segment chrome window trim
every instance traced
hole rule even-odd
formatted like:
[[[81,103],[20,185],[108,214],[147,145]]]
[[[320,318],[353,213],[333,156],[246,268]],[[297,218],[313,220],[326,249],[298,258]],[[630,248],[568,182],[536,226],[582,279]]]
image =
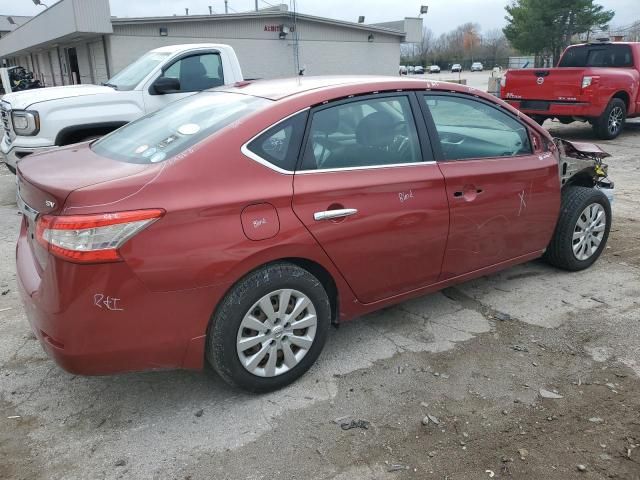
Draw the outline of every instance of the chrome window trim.
[[[422,162],[400,163],[383,165],[361,166],[355,167],[333,168],[309,170],[301,170],[296,172],[296,174],[301,174],[305,175],[317,173],[327,173],[347,171],[370,170],[374,170],[386,168],[411,167],[429,165],[434,165],[438,162],[434,161],[424,161]]]
[[[293,113],[271,125],[261,131],[246,142],[241,147],[241,153],[256,162],[276,172],[287,175],[292,175],[296,172],[280,168],[272,163],[253,152],[247,146],[256,139],[268,131],[295,116],[312,108],[310,107],[306,107]]]
[[[241,146],[241,153],[252,160],[278,173],[285,175],[303,174],[305,175],[317,173],[328,173],[344,171],[373,170],[387,168],[408,167],[426,165],[436,165],[437,161],[426,161],[406,163],[379,165],[323,169],[305,170],[291,171],[278,167],[267,160],[261,157],[249,149],[248,145],[256,139],[268,131],[295,116],[312,108],[307,107],[293,113],[273,124],[267,127],[255,135]]]

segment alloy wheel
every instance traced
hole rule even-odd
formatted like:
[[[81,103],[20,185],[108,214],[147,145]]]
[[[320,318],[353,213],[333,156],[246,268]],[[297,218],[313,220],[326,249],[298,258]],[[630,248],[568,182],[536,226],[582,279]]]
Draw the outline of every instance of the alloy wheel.
[[[311,348],[314,342],[318,323],[315,306],[305,294],[293,289],[281,289],[265,295],[254,304],[245,315],[238,330],[236,345],[237,354],[242,364],[247,371],[259,377],[273,377],[282,375],[298,365]]]
[[[611,135],[616,135],[621,128],[624,120],[624,112],[622,108],[616,105],[611,111],[608,120],[608,130]]]
[[[579,216],[574,229],[572,244],[573,253],[576,258],[581,261],[587,260],[596,253],[602,241],[607,224],[606,211],[602,205],[598,203],[592,203],[585,208]]]

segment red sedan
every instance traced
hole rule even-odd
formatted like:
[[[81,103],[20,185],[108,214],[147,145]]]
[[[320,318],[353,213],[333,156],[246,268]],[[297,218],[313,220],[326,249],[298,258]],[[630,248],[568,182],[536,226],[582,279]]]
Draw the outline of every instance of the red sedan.
[[[605,246],[612,217],[607,196],[585,180],[560,186],[557,148],[545,130],[500,100],[464,86],[413,79],[383,78],[312,77],[238,84],[198,94],[134,122],[93,143],[75,145],[23,159],[18,166],[18,199],[24,217],[17,247],[17,271],[29,321],[46,351],[67,371],[87,375],[167,368],[201,369],[208,362],[227,382],[254,391],[270,391],[294,381],[314,363],[325,342],[329,326],[392,304],[546,255],[551,263],[570,270],[586,268],[596,260]]]

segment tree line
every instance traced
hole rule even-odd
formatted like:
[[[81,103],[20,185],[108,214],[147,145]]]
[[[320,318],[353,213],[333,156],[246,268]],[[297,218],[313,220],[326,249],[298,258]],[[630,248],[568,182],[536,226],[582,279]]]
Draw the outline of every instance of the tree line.
[[[570,44],[585,41],[593,41],[608,33],[610,21],[614,18],[615,12],[595,3],[594,0],[513,0],[505,7],[506,15],[506,26],[502,29],[494,29],[483,33],[478,23],[466,23],[436,37],[431,29],[424,28],[421,43],[403,45],[401,55],[403,64],[416,65],[425,65],[436,64],[443,68],[449,68],[452,63],[460,63],[466,68],[474,61],[482,61],[488,69],[499,65],[505,67],[508,56],[521,55],[531,55],[536,57],[536,66],[548,65],[557,62],[563,50]],[[627,31],[624,36],[631,40],[635,40]]]

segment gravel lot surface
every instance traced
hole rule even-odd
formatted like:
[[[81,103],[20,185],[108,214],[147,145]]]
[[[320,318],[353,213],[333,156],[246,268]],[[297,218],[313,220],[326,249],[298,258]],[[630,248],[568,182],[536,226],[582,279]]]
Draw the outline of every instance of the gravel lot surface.
[[[316,366],[292,387],[260,397],[231,390],[210,374],[176,371],[87,378],[66,374],[47,358],[29,329],[15,286],[14,246],[20,220],[15,207],[14,177],[2,166],[0,176],[0,479],[274,479],[358,479],[607,478],[640,479],[640,156],[640,124],[635,123],[617,140],[599,143],[612,154],[609,173],[616,182],[615,221],[604,257],[590,270],[572,274],[556,270],[538,261],[523,265],[378,312],[334,329]],[[571,139],[591,139],[591,129],[579,124],[565,126],[547,122],[553,133]],[[362,420],[351,430],[341,428],[353,420]]]

